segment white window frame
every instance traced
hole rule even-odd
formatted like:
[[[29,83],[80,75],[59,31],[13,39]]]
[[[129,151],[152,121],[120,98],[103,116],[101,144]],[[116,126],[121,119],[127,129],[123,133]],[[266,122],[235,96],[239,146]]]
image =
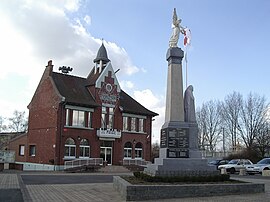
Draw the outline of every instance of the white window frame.
[[[123,116],[123,131],[128,131],[128,117],[127,116]]]
[[[25,145],[19,145],[19,156],[24,156],[25,154]]]
[[[89,142],[87,139],[88,145],[81,145],[81,142],[80,145],[80,151],[79,156],[80,154],[79,158],[90,158],[90,147]],[[85,150],[88,149],[89,151],[89,155],[87,156],[85,156]],[[81,148],[83,151],[83,156],[81,156]]]
[[[80,110],[73,110],[72,122],[72,126],[79,127],[85,127],[85,112]]]
[[[32,157],[36,156],[36,145],[29,145],[29,156],[33,156]],[[32,148],[33,148],[33,149],[32,150]]]
[[[141,147],[136,147],[137,144],[138,144],[140,143],[137,143],[135,146],[135,159],[143,159],[143,148]],[[140,144],[141,146],[143,146],[141,143]]]
[[[138,126],[139,132],[144,133],[145,132],[144,125],[144,119],[140,118],[139,117]]]
[[[76,158],[76,144],[73,138],[71,138],[74,142],[74,144],[65,144],[64,151],[64,158],[67,159],[72,159]],[[71,149],[74,148],[74,156],[72,155],[71,157]],[[66,148],[68,148],[68,155],[66,155]]]
[[[87,127],[90,128],[92,128],[92,119],[93,115],[92,112],[88,112],[88,123]]]
[[[132,117],[131,118],[131,124],[130,128],[131,132],[136,132],[136,119],[138,118]]]

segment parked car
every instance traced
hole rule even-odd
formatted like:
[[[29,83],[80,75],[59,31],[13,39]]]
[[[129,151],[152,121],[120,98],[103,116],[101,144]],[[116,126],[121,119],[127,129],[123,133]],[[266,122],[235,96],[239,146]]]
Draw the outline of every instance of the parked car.
[[[265,158],[261,160],[255,164],[248,166],[247,166],[246,170],[248,174],[252,175],[257,174],[262,174],[262,171],[265,170],[270,170],[270,158]]]
[[[218,169],[221,170],[223,168],[225,168],[227,172],[231,173],[232,174],[236,172],[239,172],[241,168],[242,169],[246,169],[247,166],[252,165],[254,164],[248,159],[232,159],[232,160],[228,162],[228,164],[218,166]]]
[[[213,160],[209,162],[208,161],[208,165],[213,166],[217,167],[215,168],[218,169],[218,166],[221,165],[228,164],[229,160],[221,159],[215,159],[217,160]]]

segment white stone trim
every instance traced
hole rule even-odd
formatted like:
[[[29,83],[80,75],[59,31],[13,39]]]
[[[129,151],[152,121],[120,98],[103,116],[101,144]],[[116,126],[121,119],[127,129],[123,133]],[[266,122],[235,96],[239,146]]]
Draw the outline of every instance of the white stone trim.
[[[92,108],[81,107],[79,106],[65,105],[65,108],[68,109],[77,110],[81,111],[94,112],[94,109]]]
[[[142,115],[138,115],[126,113],[122,113],[122,116],[125,117],[139,118],[143,119],[147,119],[147,117]]]

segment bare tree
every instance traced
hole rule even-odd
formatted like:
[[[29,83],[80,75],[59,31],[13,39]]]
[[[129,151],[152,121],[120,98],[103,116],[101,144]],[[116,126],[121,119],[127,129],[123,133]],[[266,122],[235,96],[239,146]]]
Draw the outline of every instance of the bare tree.
[[[196,118],[198,126],[199,131],[198,132],[199,136],[198,134],[198,139],[200,147],[204,147],[202,146],[206,145],[207,138],[206,121],[205,116],[206,118],[206,110],[202,110],[199,108],[197,108],[196,113]]]
[[[203,103],[202,108],[197,113],[199,131],[201,132],[202,136],[201,142],[205,145],[209,146],[210,151],[213,152],[216,148],[216,146],[219,140],[221,140],[222,136],[221,117],[221,103],[218,101],[212,101],[212,100],[205,103]]]
[[[6,125],[4,125],[4,119],[1,115],[0,117],[0,132],[2,132],[6,130]]]
[[[15,110],[13,114],[13,117],[9,118],[10,124],[8,126],[11,132],[23,132],[27,130],[28,122],[26,117],[25,116],[25,112],[21,112],[17,110]]]
[[[270,145],[270,128],[270,124],[266,121],[263,126],[259,129],[257,134],[255,138],[256,138],[256,147],[258,150],[261,158],[265,157],[265,155],[269,149]]]
[[[238,125],[240,113],[243,103],[243,99],[241,94],[236,92],[233,92],[233,93],[226,96],[224,101],[222,105],[222,118],[224,126],[224,130],[228,133],[228,138],[230,139],[230,143],[233,151],[236,149],[237,141]]]
[[[265,118],[267,114],[268,105],[265,98],[265,97],[258,96],[260,95],[250,93],[242,106],[240,113],[240,117],[238,127],[239,132],[241,137],[245,144],[247,148],[252,148],[254,145],[256,138],[259,134],[259,130],[261,132],[265,125],[266,120]]]

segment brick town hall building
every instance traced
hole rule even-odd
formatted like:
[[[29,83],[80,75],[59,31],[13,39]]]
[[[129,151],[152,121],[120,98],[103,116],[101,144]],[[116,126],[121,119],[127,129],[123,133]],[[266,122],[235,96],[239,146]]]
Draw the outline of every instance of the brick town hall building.
[[[27,134],[21,136],[10,142],[9,150],[14,150],[16,154],[15,158],[17,162],[26,162],[42,164],[63,165],[65,161],[69,161],[77,159],[102,158],[109,165],[121,165],[124,159],[142,159],[148,161],[151,159],[151,148],[152,118],[158,115],[144,107],[136,101],[121,89],[110,61],[107,56],[107,52],[103,44],[102,44],[98,51],[97,56],[94,60],[94,66],[89,74],[86,78],[78,77],[62,73],[53,72],[53,66],[52,61],[49,61],[38,86],[28,107],[29,111],[29,124]]]

